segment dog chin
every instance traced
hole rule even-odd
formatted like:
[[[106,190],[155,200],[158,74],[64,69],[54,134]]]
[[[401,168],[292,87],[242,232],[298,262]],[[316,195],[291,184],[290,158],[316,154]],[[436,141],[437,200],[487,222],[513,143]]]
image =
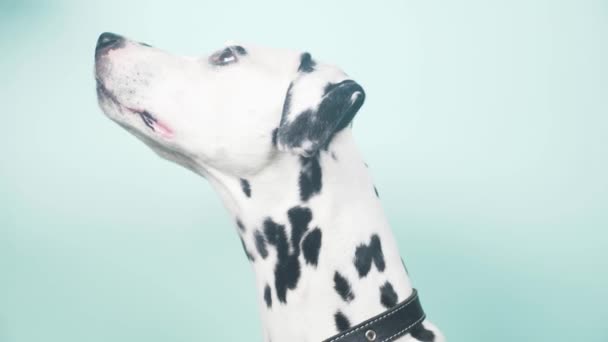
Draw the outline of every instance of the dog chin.
[[[111,119],[123,126],[129,126],[145,134],[155,136],[159,136],[164,139],[171,139],[174,135],[173,130],[165,123],[161,121],[149,111],[144,109],[138,109],[127,106],[121,103],[114,94],[113,94],[104,86],[103,82],[98,79],[97,84],[98,103],[105,114]]]

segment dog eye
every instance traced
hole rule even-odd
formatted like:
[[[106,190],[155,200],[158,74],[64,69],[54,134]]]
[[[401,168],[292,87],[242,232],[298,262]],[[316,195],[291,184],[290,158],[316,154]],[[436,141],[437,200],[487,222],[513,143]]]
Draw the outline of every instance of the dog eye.
[[[237,57],[233,50],[229,48],[227,48],[223,50],[214,54],[210,57],[210,62],[215,65],[225,65],[233,63],[237,61]]]

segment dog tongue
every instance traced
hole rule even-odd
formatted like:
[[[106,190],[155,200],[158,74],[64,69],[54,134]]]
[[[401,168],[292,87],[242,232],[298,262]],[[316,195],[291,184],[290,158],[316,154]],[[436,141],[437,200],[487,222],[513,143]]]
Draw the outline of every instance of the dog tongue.
[[[166,138],[172,138],[173,136],[173,131],[167,126],[161,122],[157,120],[153,124],[155,132]]]

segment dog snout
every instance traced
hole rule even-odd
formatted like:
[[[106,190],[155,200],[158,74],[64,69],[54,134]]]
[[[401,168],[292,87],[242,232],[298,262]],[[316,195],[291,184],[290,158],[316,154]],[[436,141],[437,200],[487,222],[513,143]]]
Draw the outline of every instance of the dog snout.
[[[120,45],[121,43],[125,41],[125,38],[119,35],[113,33],[107,32],[103,32],[99,37],[97,41],[96,50],[96,55],[100,54],[102,51],[106,51],[116,47]]]

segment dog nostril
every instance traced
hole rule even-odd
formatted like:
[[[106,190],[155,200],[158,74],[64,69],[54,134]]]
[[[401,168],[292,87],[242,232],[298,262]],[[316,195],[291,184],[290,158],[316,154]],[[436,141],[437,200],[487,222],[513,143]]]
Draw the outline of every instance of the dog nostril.
[[[112,46],[118,43],[123,41],[124,39],[123,37],[109,32],[105,32],[100,35],[98,39],[96,47],[96,51]]]

